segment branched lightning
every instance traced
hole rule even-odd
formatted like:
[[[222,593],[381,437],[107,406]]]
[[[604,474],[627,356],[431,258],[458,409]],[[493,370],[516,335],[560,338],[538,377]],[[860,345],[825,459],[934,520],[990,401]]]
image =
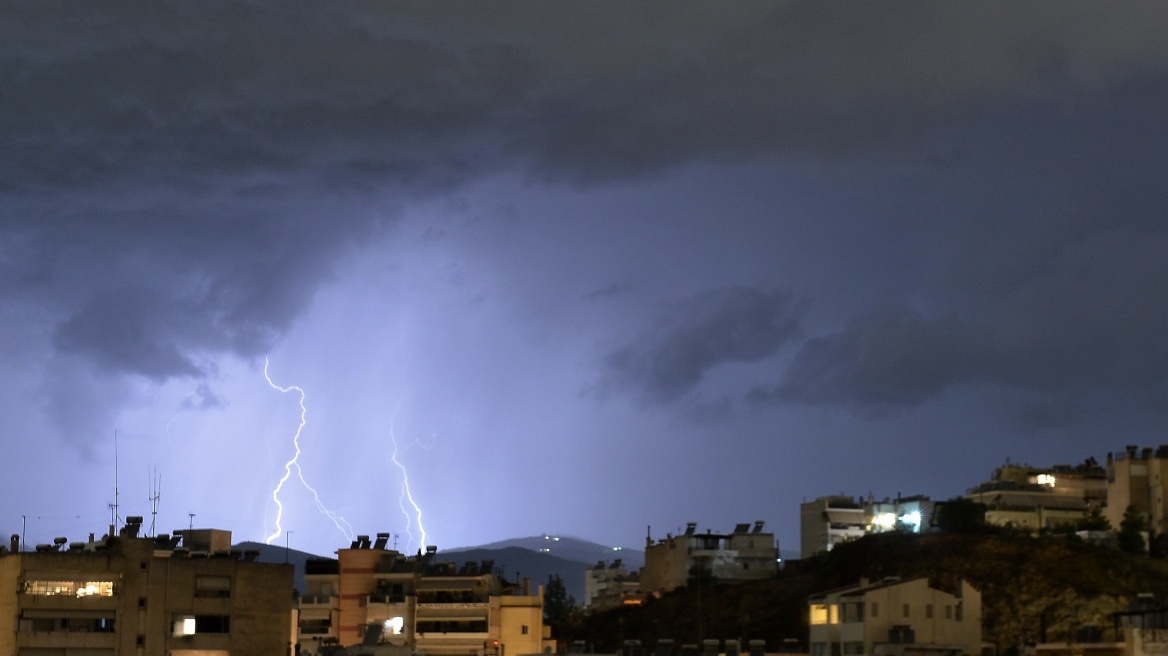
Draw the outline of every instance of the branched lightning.
[[[295,454],[285,465],[285,473],[273,490],[272,497],[277,507],[277,512],[274,532],[265,539],[266,544],[270,544],[283,533],[282,518],[284,507],[278,496],[285,484],[290,478],[294,467],[300,481],[312,494],[318,510],[329,518],[348,541],[352,541],[354,537],[351,525],[343,518],[324,506],[317,492],[305,479],[299,461],[301,450],[299,440],[306,423],[305,391],[297,386],[282,387],[274,383],[268,373],[269,360],[265,357],[264,377],[272,388],[283,393],[295,391],[299,394],[300,422],[293,439]]]
[[[393,449],[391,453],[391,462],[400,469],[402,476],[401,493],[399,497],[399,506],[406,519],[407,550],[409,544],[413,539],[411,528],[413,518],[406,507],[406,501],[413,509],[420,534],[419,549],[426,548],[426,534],[423,524],[423,514],[421,508],[414,499],[410,488],[408,474],[404,464],[398,460],[399,448],[394,429],[394,421],[397,411],[396,406],[394,412],[390,419],[389,435]],[[419,444],[416,440],[413,444]]]

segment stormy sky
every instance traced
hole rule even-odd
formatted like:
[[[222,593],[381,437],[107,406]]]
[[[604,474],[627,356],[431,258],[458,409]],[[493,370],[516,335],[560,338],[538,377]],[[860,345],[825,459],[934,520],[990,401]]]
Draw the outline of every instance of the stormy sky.
[[[52,2],[0,2],[0,428],[7,451],[0,480],[0,528],[38,542],[102,532],[114,516],[143,515],[158,533],[195,525],[327,554],[358,533],[397,532],[399,548],[463,546],[549,532],[634,547],[692,521],[716,531],[763,519],[788,549],[797,549],[799,501],[826,494],[958,496],[1005,461],[1066,464],[1168,439],[1168,5],[1148,3],[520,3]]]

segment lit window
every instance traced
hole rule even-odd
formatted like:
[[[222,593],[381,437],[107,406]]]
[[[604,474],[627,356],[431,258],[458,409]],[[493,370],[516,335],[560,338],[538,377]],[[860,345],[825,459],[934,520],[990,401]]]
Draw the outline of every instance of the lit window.
[[[173,636],[180,637],[201,634],[225,634],[230,632],[230,615],[202,615],[196,616],[182,615],[175,617],[173,624]]]
[[[27,580],[24,584],[24,593],[32,595],[57,595],[81,597],[108,597],[113,596],[115,590],[113,581],[82,581],[60,580]]]
[[[813,625],[828,624],[828,617],[827,606],[822,604],[812,604],[810,607],[810,615],[809,622]]]
[[[174,623],[174,630],[173,635],[177,637],[192,635],[196,632],[196,627],[195,618],[192,616],[185,616],[177,619]]]

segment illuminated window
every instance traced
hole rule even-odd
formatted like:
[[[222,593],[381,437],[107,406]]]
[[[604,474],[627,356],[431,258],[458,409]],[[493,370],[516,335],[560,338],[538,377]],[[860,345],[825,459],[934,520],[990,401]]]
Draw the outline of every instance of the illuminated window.
[[[176,616],[173,625],[173,635],[177,637],[188,636],[198,634],[225,634],[230,632],[230,616],[226,615],[184,615]]]
[[[1039,474],[1036,478],[1037,484],[1041,485],[1045,485],[1051,487],[1055,487],[1056,483],[1056,479],[1055,476],[1048,474]]]
[[[809,620],[810,624],[815,625],[828,624],[828,617],[827,606],[822,604],[812,604],[810,607],[810,616]]]
[[[27,580],[24,584],[24,593],[34,595],[88,597],[109,597],[114,595],[115,591],[114,581],[83,581],[61,580]]]
[[[174,623],[174,628],[173,635],[177,637],[192,635],[196,632],[195,618],[192,616],[185,616],[176,619]]]
[[[384,625],[387,632],[392,635],[401,635],[404,625],[404,618],[400,616],[395,616],[385,621]]]

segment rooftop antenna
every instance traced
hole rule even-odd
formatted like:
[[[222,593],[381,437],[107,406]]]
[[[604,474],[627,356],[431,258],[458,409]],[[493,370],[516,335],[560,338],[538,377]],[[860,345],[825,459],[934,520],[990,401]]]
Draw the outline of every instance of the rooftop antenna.
[[[115,460],[115,477],[114,502],[109,505],[111,512],[111,537],[116,534],[118,521],[119,499],[119,489],[118,485],[119,479],[118,462],[119,458],[118,447],[117,430],[115,427],[114,432]]]
[[[151,481],[152,490],[149,499],[152,503],[152,520],[150,530],[150,536],[155,537],[156,520],[158,512],[158,504],[160,497],[161,476],[157,472],[155,468]]]

